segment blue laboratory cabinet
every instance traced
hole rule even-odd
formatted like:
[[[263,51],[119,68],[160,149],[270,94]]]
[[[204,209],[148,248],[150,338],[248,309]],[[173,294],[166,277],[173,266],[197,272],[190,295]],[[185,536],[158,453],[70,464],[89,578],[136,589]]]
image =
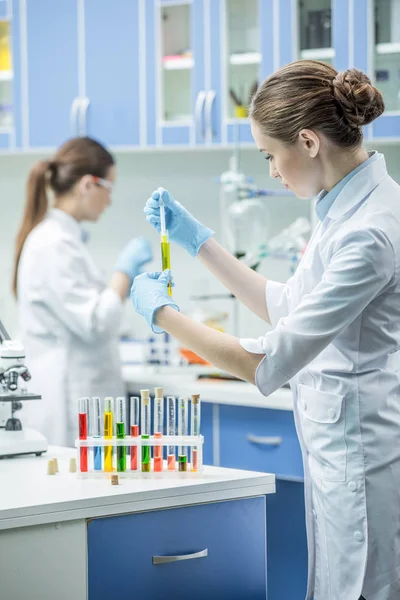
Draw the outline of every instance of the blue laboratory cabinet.
[[[0,73],[0,150],[17,149],[54,148],[70,136],[89,134],[114,148],[191,147],[229,146],[235,143],[253,143],[246,108],[255,85],[281,66],[298,58],[323,60],[341,71],[354,66],[366,71],[384,95],[387,112],[364,130],[368,141],[400,139],[400,10],[396,1],[312,0],[171,0],[59,0],[0,0],[0,20],[10,21],[13,71]],[[12,124],[2,125],[2,111],[10,109],[11,102]]]
[[[220,502],[113,517],[95,519],[88,521],[88,600],[108,600],[115,597],[145,600],[163,600],[170,598],[176,600],[214,600],[242,600],[247,597],[256,600],[265,600],[267,596],[266,581],[266,553],[265,496],[224,502]]]

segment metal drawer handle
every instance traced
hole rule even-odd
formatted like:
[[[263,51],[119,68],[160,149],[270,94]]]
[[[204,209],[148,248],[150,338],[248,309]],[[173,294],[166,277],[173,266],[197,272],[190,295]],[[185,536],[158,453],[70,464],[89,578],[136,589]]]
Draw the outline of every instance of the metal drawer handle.
[[[264,437],[256,436],[252,434],[248,434],[247,436],[247,440],[252,443],[260,445],[269,446],[280,446],[282,442],[282,438],[277,436],[275,437]]]
[[[152,562],[154,565],[182,561],[208,557],[208,548],[203,550],[195,553],[189,554],[170,556],[152,556]]]

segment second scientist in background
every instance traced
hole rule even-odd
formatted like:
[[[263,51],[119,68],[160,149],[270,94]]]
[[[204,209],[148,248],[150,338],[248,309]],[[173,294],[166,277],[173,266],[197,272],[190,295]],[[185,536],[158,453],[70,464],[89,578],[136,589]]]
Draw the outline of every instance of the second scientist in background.
[[[26,350],[35,390],[42,395],[42,402],[25,403],[25,422],[45,435],[50,444],[73,445],[77,432],[77,400],[83,396],[113,396],[124,395],[118,350],[118,337],[123,304],[133,279],[152,258],[151,244],[144,238],[133,238],[118,256],[113,276],[107,285],[89,253],[83,239],[82,221],[96,222],[111,202],[111,194],[116,174],[114,158],[101,144],[87,137],[70,139],[58,151],[52,159],[37,163],[31,170],[27,185],[27,196],[24,215],[17,235],[13,290],[18,299],[20,331]],[[54,193],[54,208],[49,211],[48,188]]]

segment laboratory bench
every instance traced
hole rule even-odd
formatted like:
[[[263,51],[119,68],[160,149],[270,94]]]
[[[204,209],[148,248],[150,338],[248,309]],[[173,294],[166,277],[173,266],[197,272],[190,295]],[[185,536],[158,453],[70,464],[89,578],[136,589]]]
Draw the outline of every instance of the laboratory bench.
[[[68,470],[69,458],[76,455],[75,450],[51,447],[46,455],[39,457],[21,457],[0,460],[0,566],[1,598],[5,600],[24,600],[28,598],[45,600],[104,600],[115,597],[136,598],[143,600],[188,599],[266,599],[266,496],[275,492],[275,478],[273,474],[261,473],[206,466],[202,473],[150,474],[133,479],[121,479],[118,486],[111,485],[109,479],[82,479]],[[47,459],[58,457],[59,474],[47,476]]]
[[[128,395],[137,395],[142,388],[149,388],[152,394],[155,386],[163,387],[164,395],[187,396],[199,392],[202,401],[201,416],[201,432],[204,436],[203,460],[205,464],[226,468],[234,468],[272,473],[276,475],[276,494],[267,498],[268,564],[268,600],[303,600],[306,594],[307,580],[307,548],[305,522],[303,463],[294,421],[292,395],[290,389],[282,388],[265,398],[255,386],[244,382],[219,379],[197,379],[202,367],[183,367],[156,365],[138,365],[123,363],[122,371]]]

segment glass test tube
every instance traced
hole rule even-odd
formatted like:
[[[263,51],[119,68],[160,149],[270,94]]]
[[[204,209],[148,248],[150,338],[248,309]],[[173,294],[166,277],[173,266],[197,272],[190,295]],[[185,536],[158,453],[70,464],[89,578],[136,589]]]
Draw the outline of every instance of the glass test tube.
[[[154,409],[154,438],[161,438],[163,433],[163,388],[155,388]],[[163,469],[163,446],[155,446],[153,455],[154,459],[154,472],[161,472]]]
[[[200,436],[200,419],[201,411],[200,394],[193,394],[191,397],[191,436]],[[198,462],[198,447],[193,446],[191,451],[191,455],[192,471],[197,471],[199,467]]]
[[[168,420],[167,425],[167,436],[176,436],[176,400],[174,396],[167,396],[167,416]],[[168,446],[167,457],[168,470],[175,471],[175,463],[176,447],[172,445],[173,446]]]
[[[139,397],[130,397],[130,429],[131,437],[139,437]],[[131,464],[131,470],[135,472],[138,468],[138,446],[131,446],[130,450]]]
[[[188,435],[188,399],[185,397],[180,397],[178,401],[178,436],[184,436]],[[187,446],[179,446],[178,451],[178,471],[187,471]]]
[[[86,440],[88,433],[88,398],[81,398],[79,401],[79,413],[78,417],[79,425],[79,440]],[[80,447],[80,472],[88,472],[88,447]]]
[[[91,433],[93,437],[97,438],[101,438],[101,412],[100,397],[92,397],[91,412]],[[98,471],[102,469],[102,446],[95,446],[93,449],[93,454],[94,470]]]
[[[140,390],[142,407],[141,405],[142,412],[141,417],[141,439],[144,440],[149,439],[150,435],[150,399],[149,390]],[[142,445],[142,449],[141,456],[142,459],[141,464],[141,468],[142,472],[150,472],[151,468],[151,455],[150,446],[146,445]]]
[[[124,397],[116,397],[116,435],[117,439],[125,439],[126,402]],[[126,471],[126,446],[117,446],[117,471],[122,472]]]
[[[113,397],[105,397],[104,420],[104,439],[112,439],[113,431]],[[113,446],[104,446],[104,472],[113,472]]]

